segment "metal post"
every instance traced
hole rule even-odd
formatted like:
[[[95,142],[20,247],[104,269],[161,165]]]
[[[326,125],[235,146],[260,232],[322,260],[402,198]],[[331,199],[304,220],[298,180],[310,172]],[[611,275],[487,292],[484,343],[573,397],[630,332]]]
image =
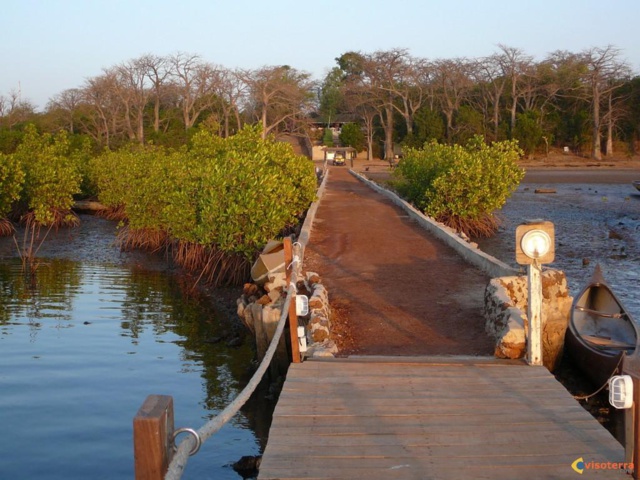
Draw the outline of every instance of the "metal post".
[[[534,262],[528,266],[528,290],[529,294],[527,311],[529,323],[529,336],[527,344],[527,360],[530,365],[542,365],[542,344],[541,340],[542,334],[542,294],[541,267],[536,259]]]

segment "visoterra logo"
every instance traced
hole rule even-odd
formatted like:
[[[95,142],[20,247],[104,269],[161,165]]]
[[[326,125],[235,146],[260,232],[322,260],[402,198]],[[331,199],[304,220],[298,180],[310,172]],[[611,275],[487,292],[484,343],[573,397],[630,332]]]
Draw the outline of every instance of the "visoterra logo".
[[[582,456],[576,460],[571,464],[571,468],[577,473],[582,475],[585,470],[625,470],[629,472],[634,470],[634,463],[612,462],[593,462],[595,461],[585,462]]]
[[[582,474],[584,471],[584,461],[582,457],[581,457],[577,459],[571,464],[572,469],[579,474]]]

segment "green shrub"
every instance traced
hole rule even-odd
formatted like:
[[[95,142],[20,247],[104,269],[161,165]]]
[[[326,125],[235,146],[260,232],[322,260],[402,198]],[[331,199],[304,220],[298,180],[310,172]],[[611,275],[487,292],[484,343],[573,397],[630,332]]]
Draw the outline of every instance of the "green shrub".
[[[12,234],[13,228],[7,218],[11,211],[15,202],[19,200],[24,180],[24,173],[18,161],[11,155],[6,155],[0,152],[0,236]]]
[[[10,213],[13,205],[20,197],[21,192],[24,180],[24,173],[16,158],[11,155],[7,155],[0,153],[0,218],[5,217]]]
[[[91,176],[98,189],[101,202],[118,212],[127,225],[119,234],[124,247],[144,247],[153,249],[172,244],[176,261],[190,270],[197,270],[214,284],[233,283],[245,280],[244,274],[259,251],[270,239],[280,236],[284,230],[296,223],[315,197],[316,179],[313,164],[305,157],[296,155],[289,144],[261,138],[261,128],[247,126],[234,136],[223,139],[202,129],[193,136],[190,147],[171,152],[158,147],[131,147],[115,152],[108,152],[91,162]]]
[[[71,149],[67,133],[63,131],[54,136],[47,134],[40,135],[34,126],[26,126],[25,135],[23,141],[18,147],[14,155],[15,160],[20,164],[25,173],[25,179],[22,197],[27,203],[29,210],[29,218],[39,225],[47,226],[56,225],[75,224],[78,220],[71,212],[71,208],[74,202],[73,195],[80,193],[81,175],[78,164],[80,158],[74,155]]]
[[[364,151],[365,145],[365,136],[360,125],[356,123],[347,123],[342,127],[341,132],[339,136],[340,141],[343,146],[349,146],[355,148],[356,152]]]
[[[420,149],[407,149],[403,158],[396,169],[396,187],[401,195],[431,217],[471,236],[487,236],[495,232],[498,222],[492,213],[501,208],[523,178],[524,172],[516,163],[522,153],[516,141],[495,142],[490,146],[484,143],[481,136],[475,136],[464,146],[457,145],[449,146],[433,142]]]
[[[333,137],[333,133],[331,129],[329,128],[325,128],[324,131],[322,139],[323,145],[327,147],[332,147],[334,146]]]
[[[527,155],[532,156],[535,152],[537,147],[542,143],[544,132],[538,120],[538,114],[532,111],[517,114],[517,120],[513,134],[514,138],[518,140],[519,144]]]

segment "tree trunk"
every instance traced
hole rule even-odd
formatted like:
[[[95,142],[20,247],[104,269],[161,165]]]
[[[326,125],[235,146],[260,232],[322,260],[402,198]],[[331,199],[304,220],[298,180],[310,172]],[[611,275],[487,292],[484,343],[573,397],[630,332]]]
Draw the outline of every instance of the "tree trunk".
[[[407,134],[408,138],[413,136],[413,121],[411,116],[407,114],[403,114],[406,124]]]
[[[384,109],[386,120],[387,121],[383,122],[385,137],[385,159],[392,165],[394,153],[393,142],[393,110],[391,105],[387,104]]]
[[[445,135],[448,143],[451,143],[452,139],[453,123],[453,110],[445,110],[443,113],[445,114],[446,120],[446,130]]]
[[[154,132],[158,133],[160,129],[160,101],[159,96],[156,96],[156,98],[154,106]]]
[[[144,144],[145,139],[144,136],[144,116],[143,109],[142,109],[138,111],[137,126],[137,132],[138,140],[140,144]]]
[[[592,151],[591,158],[597,160],[601,160],[602,158],[601,148],[600,109],[600,93],[594,88],[593,97],[593,117],[592,121],[593,125],[592,134],[593,137],[592,142]]]
[[[612,94],[610,91],[608,98],[608,104],[607,127],[607,135],[605,149],[605,156],[613,156],[613,150],[613,115]]]
[[[262,110],[261,120],[262,122],[262,138],[263,140],[267,138],[267,110],[265,105]]]
[[[517,86],[515,74],[511,76],[512,84],[512,102],[510,110],[511,115],[510,124],[510,138],[513,138],[513,134],[515,127],[516,123],[517,101],[518,100],[517,93]]]

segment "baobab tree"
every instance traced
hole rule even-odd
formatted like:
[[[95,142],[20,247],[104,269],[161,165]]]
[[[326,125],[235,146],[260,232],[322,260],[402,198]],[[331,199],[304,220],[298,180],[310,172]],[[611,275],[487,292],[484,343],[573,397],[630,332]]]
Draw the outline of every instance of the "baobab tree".
[[[308,73],[302,72],[285,65],[286,66],[267,66],[254,70],[246,70],[239,73],[240,77],[247,86],[246,109],[256,120],[262,123],[263,129],[262,135],[265,139],[270,133],[276,133],[279,127],[287,125],[295,129],[310,110],[313,100],[313,93],[315,86]]]
[[[583,76],[585,87],[585,94],[591,106],[592,124],[592,146],[591,157],[596,160],[602,160],[601,142],[602,126],[605,115],[611,123],[614,115],[613,93],[629,78],[630,68],[626,63],[620,60],[620,50],[610,45],[603,48],[592,48],[583,52],[582,59],[586,66],[586,70]],[[602,105],[605,101],[608,109],[606,114],[602,114]],[[607,155],[612,153],[612,142],[608,143]],[[612,138],[612,124],[610,124],[608,138]]]

